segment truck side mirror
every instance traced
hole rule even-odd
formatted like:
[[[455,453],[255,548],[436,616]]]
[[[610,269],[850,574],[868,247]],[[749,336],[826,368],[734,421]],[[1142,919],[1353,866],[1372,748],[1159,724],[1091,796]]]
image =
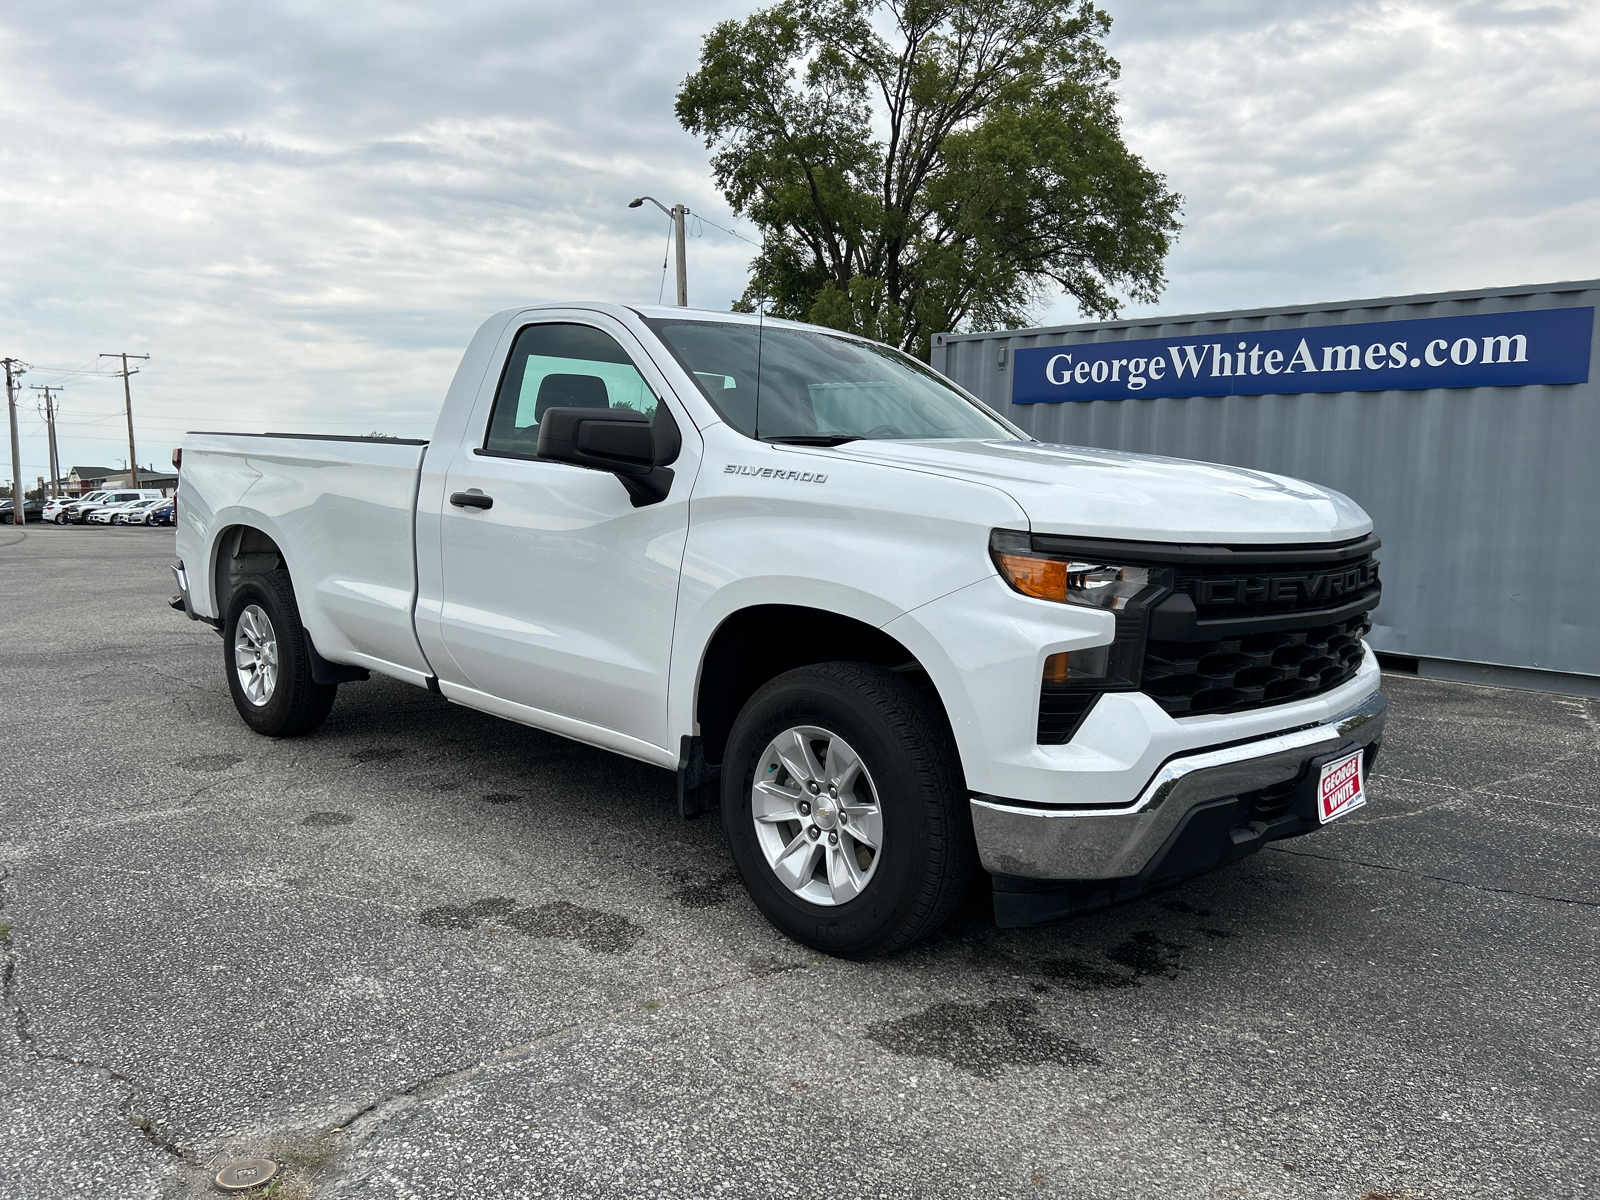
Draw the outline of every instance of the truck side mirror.
[[[540,418],[536,454],[540,458],[623,474],[646,473],[654,466],[654,440],[648,416],[638,412],[576,407],[551,407]]]
[[[636,507],[666,499],[674,473],[663,464],[676,458],[682,438],[669,412],[662,414],[671,429],[655,429],[649,416],[635,411],[576,407],[551,407],[540,418],[536,453],[538,458],[616,473]]]

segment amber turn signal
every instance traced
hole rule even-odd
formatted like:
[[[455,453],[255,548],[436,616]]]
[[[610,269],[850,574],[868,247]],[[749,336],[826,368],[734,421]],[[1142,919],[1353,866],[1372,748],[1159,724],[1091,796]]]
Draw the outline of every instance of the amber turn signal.
[[[1064,603],[1067,598],[1067,564],[1064,560],[1009,553],[998,553],[996,559],[1007,580],[1019,591],[1026,595]]]
[[[1043,671],[1043,683],[1060,685],[1070,683],[1079,684],[1095,680],[1104,680],[1108,670],[1110,649],[1108,644],[1074,651],[1053,653],[1046,658]]]

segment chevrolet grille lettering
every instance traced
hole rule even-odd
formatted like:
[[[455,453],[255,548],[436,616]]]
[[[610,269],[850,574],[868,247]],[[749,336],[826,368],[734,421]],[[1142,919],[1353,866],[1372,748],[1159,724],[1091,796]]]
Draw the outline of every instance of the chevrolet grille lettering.
[[[1207,577],[1195,580],[1194,600],[1200,605],[1232,605],[1293,602],[1303,600],[1314,602],[1330,602],[1365,591],[1378,581],[1378,563],[1368,562],[1349,567],[1320,572],[1240,577]]]

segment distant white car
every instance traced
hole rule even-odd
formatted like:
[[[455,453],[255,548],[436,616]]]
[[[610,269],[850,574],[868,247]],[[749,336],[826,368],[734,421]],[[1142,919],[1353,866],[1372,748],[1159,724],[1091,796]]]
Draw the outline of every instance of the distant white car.
[[[114,502],[114,493],[110,490],[98,490],[74,499],[68,499],[57,519],[57,523],[84,523],[89,512],[100,505]]]
[[[112,510],[111,523],[121,525],[148,524],[148,516],[153,509],[167,503],[164,496],[127,503]]]
[[[66,510],[67,520],[73,523],[85,523],[92,512],[103,507],[159,497],[161,493],[154,489],[123,489],[121,490],[104,490],[93,493],[72,505]]]
[[[67,517],[66,513],[68,506],[77,502],[74,498],[58,497],[47,502],[44,507],[42,517],[44,521],[59,524],[67,524]]]
[[[89,512],[86,519],[90,523],[109,525],[113,523],[117,517],[139,501],[127,501],[101,506]]]

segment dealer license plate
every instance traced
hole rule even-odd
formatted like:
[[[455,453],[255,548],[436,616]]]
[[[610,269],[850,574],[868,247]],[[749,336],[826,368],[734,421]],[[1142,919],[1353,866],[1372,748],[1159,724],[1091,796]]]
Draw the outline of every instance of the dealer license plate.
[[[1327,764],[1321,769],[1318,788],[1318,813],[1320,822],[1324,824],[1343,816],[1366,803],[1363,769],[1364,750],[1356,752]]]

